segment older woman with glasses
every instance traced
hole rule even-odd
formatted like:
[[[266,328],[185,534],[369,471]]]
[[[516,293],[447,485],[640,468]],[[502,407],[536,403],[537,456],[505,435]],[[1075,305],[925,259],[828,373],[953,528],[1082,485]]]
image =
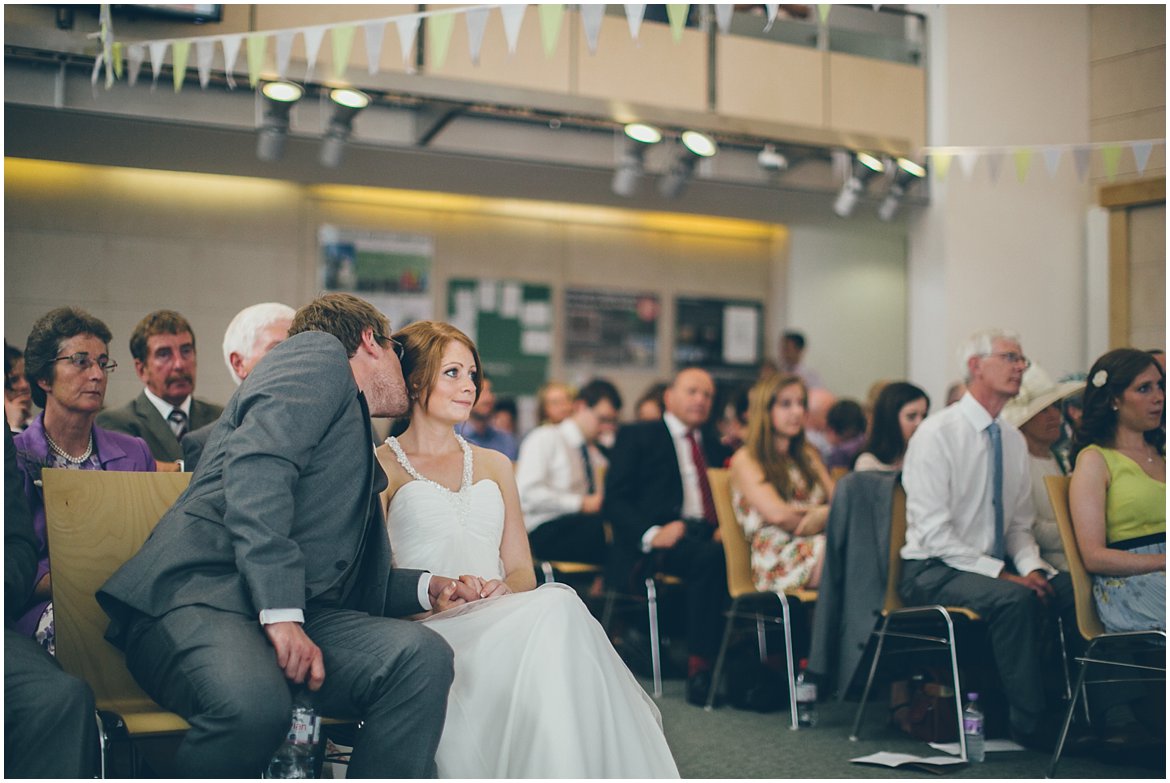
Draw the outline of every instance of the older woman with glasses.
[[[140,438],[103,430],[93,424],[103,405],[109,374],[118,365],[107,355],[111,334],[105,323],[78,308],[63,307],[50,311],[34,324],[25,349],[25,371],[34,403],[44,410],[15,438],[17,461],[24,478],[24,490],[33,514],[39,559],[34,593],[16,625],[16,631],[35,637],[52,653],[53,635],[49,565],[41,475],[43,467],[88,470],[155,471],[156,464],[145,442]]]

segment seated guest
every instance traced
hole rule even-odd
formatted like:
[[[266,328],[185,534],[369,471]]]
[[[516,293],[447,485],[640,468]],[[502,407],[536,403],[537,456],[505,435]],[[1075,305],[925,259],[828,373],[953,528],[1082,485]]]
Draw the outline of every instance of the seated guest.
[[[1036,513],[1033,530],[1042,558],[1061,571],[1068,571],[1068,563],[1045,482],[1045,477],[1065,475],[1065,471],[1053,452],[1054,447],[1061,437],[1062,427],[1061,401],[1067,396],[1083,389],[1083,383],[1071,382],[1056,384],[1038,365],[1033,365],[1024,374],[1019,394],[1004,406],[1002,418],[1022,431],[1028,450],[1032,497]]]
[[[490,421],[495,407],[496,398],[491,388],[491,381],[483,376],[481,392],[472,409],[469,419],[462,428],[461,433],[466,440],[475,445],[500,451],[514,462],[518,456],[518,447],[515,437],[494,427]]]
[[[136,373],[144,385],[143,393],[121,408],[103,411],[98,418],[99,425],[107,429],[140,437],[146,441],[155,459],[163,463],[159,469],[180,470],[178,461],[183,457],[179,440],[189,431],[215,421],[222,411],[222,407],[194,398],[197,364],[195,338],[190,325],[182,315],[170,310],[159,310],[146,315],[135,327],[129,343]]]
[[[569,416],[572,410],[574,399],[574,393],[568,385],[557,381],[550,381],[540,388],[538,392],[538,424],[558,424]]]
[[[643,567],[684,577],[687,605],[688,683],[686,697],[691,704],[704,705],[710,688],[710,671],[719,645],[723,623],[720,611],[727,599],[724,551],[716,536],[717,520],[706,468],[723,465],[728,453],[713,433],[702,431],[709,421],[716,384],[707,371],[694,367],[681,370],[664,394],[665,413],[659,420],[633,423],[619,429],[606,477],[603,512],[614,527],[611,573],[632,576],[637,563],[649,556]],[[625,589],[628,582],[615,580],[614,589]]]
[[[656,421],[661,419],[665,411],[664,395],[669,383],[656,382],[647,389],[634,405],[635,421]]]
[[[518,409],[515,399],[510,398],[498,398],[494,407],[491,420],[492,425],[495,429],[513,436],[517,437],[517,427]]]
[[[31,402],[30,387],[24,372],[24,359],[21,351],[5,342],[5,417],[10,432],[19,433],[26,428],[31,417]]]
[[[1075,441],[1075,464],[1070,487],[1070,505],[1079,550],[1087,571],[1093,575],[1093,590],[1099,617],[1108,632],[1166,629],[1165,531],[1166,527],[1164,373],[1152,355],[1133,349],[1118,349],[1101,356],[1090,370],[1084,396],[1083,419]]]
[[[845,399],[837,401],[829,410],[826,417],[828,438],[830,443],[830,451],[825,463],[829,470],[839,469],[850,470],[866,438],[867,422],[862,406],[854,400]]]
[[[929,412],[929,398],[921,388],[908,382],[889,382],[883,388],[875,401],[870,436],[854,466],[854,471],[867,471],[871,470],[892,471],[900,470],[905,452],[910,439]]]
[[[724,411],[719,423],[719,430],[722,443],[731,453],[740,448],[745,440],[748,422],[749,402],[749,397],[752,386],[748,385],[738,389],[724,407]]]
[[[34,323],[25,351],[25,369],[33,401],[43,410],[15,440],[18,465],[23,474],[25,496],[32,511],[39,558],[33,594],[15,624],[16,631],[38,638],[51,652],[54,640],[52,620],[50,565],[42,490],[40,486],[41,470],[46,467],[91,470],[154,471],[157,465],[143,439],[101,429],[93,424],[104,401],[109,374],[118,365],[107,354],[111,333],[103,322],[78,308],[64,307],[50,311]]]
[[[836,394],[823,387],[808,387],[806,411],[805,432],[805,438],[817,451],[823,461],[827,460],[832,448],[832,444],[829,439],[828,412],[837,401]]]
[[[778,375],[762,382],[753,389],[745,443],[730,460],[731,481],[737,517],[751,543],[751,564],[755,587],[761,591],[774,591],[815,586],[819,584],[825,549],[824,532],[833,484],[826,469],[816,452],[804,439],[805,404],[807,393],[802,380],[796,375]]]
[[[291,307],[280,303],[270,302],[249,306],[236,314],[225,331],[223,346],[224,358],[232,379],[237,386],[245,379],[259,361],[274,347],[286,338],[295,312]],[[180,440],[183,452],[183,471],[194,472],[215,421],[186,433]]]
[[[608,381],[596,379],[582,387],[573,403],[570,415],[558,424],[545,424],[530,432],[521,444],[516,469],[516,479],[532,552],[535,557],[547,560],[564,560],[603,564],[607,555],[603,518],[600,513],[603,495],[598,472],[608,464],[595,445],[601,433],[615,430],[622,401],[617,389]]]

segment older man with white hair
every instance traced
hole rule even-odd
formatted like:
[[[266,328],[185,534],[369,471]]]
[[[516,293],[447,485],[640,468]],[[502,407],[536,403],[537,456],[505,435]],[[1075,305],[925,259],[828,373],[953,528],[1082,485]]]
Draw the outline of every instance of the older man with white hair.
[[[250,306],[237,313],[226,329],[223,344],[224,359],[233,380],[237,386],[246,378],[258,362],[275,346],[286,339],[295,311],[291,306],[275,302],[267,302]],[[181,441],[183,456],[182,469],[193,473],[215,421],[184,435]]]

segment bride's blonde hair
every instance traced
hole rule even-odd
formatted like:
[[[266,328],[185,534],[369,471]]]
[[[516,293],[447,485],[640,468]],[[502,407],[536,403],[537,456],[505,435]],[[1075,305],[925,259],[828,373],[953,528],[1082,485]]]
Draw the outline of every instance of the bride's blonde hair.
[[[471,352],[477,371],[474,378],[477,402],[481,393],[483,372],[478,351],[473,341],[459,329],[449,323],[434,321],[418,321],[408,325],[394,334],[392,338],[403,345],[402,369],[411,401],[425,405],[434,386],[441,366],[443,353],[448,343],[454,341],[461,343]]]

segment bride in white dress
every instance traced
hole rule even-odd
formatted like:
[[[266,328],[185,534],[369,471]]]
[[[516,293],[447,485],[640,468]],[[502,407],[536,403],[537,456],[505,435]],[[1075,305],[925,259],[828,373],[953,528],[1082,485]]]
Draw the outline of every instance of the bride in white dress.
[[[419,617],[448,641],[455,653],[455,673],[443,735],[435,758],[440,778],[634,778],[679,777],[654,704],[617,655],[604,632],[572,589],[554,583],[537,588],[511,462],[501,453],[469,445],[454,430],[468,418],[479,391],[479,358],[471,339],[447,323],[415,322],[393,336],[404,346],[403,370],[411,400],[410,426],[396,439],[390,437],[377,453],[390,482],[383,498],[395,566],[458,574],[483,598],[466,604],[449,590],[440,598],[440,611]]]

